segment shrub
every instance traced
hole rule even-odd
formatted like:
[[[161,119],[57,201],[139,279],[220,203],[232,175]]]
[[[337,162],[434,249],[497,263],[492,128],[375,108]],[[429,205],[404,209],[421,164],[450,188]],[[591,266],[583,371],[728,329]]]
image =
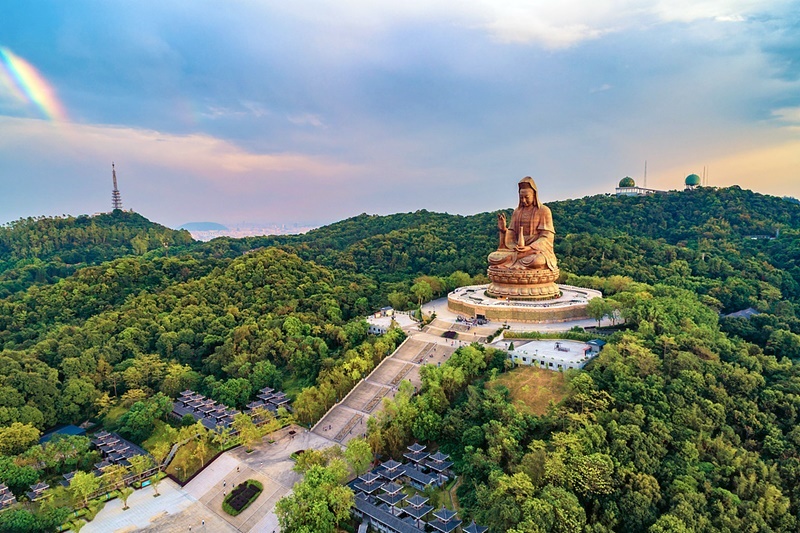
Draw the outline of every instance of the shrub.
[[[225,498],[222,505],[224,511],[232,516],[236,516],[245,510],[260,495],[263,490],[263,486],[260,482],[250,479],[236,486]]]

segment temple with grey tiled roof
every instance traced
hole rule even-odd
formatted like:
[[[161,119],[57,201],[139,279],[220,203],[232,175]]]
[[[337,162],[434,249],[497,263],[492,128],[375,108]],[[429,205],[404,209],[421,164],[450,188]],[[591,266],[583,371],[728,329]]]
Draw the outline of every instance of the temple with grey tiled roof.
[[[436,518],[428,523],[429,526],[443,533],[450,533],[456,529],[462,522],[458,517],[456,512],[443,507],[432,514]]]
[[[40,500],[45,497],[44,491],[48,489],[50,485],[40,482],[30,486],[31,490],[26,492],[27,497],[33,502]]]
[[[119,464],[125,466],[129,466],[129,459],[135,456],[142,455],[150,457],[150,454],[140,447],[114,433],[110,433],[105,431],[102,431],[95,434],[91,442],[101,453],[103,458],[101,462],[95,464],[95,475],[101,475],[106,468],[113,464]]]
[[[235,417],[240,411],[230,408],[194,391],[184,390],[173,403],[172,416],[179,419],[190,414],[196,421],[200,421],[205,427],[211,430],[220,431],[231,426]],[[276,391],[269,387],[264,387],[257,393],[257,398],[247,404],[247,414],[252,416],[256,425],[266,422],[267,416],[258,417],[260,410],[265,410],[275,415],[280,407],[291,411],[290,400],[283,391]]]
[[[439,472],[427,473],[422,470],[430,462],[436,464],[442,471],[447,470],[452,464],[446,454],[438,453],[431,456],[429,461],[425,461],[428,455],[423,445],[415,444],[408,447],[409,452],[404,457],[412,456],[420,459],[420,463],[411,462],[403,464],[391,459],[347,484],[355,491],[354,515],[363,521],[358,531],[365,531],[369,528],[382,533],[418,533],[436,531],[443,533],[486,533],[488,528],[472,523],[466,528],[460,528],[462,523],[456,512],[443,507],[434,512],[434,507],[428,504],[429,498],[408,487],[420,490],[433,484],[439,485],[447,480],[447,476]]]
[[[3,510],[17,503],[16,497],[4,483],[0,483],[0,510]]]
[[[376,471],[380,475],[390,481],[394,481],[395,480],[404,474],[404,469],[402,464],[392,459],[383,463]]]

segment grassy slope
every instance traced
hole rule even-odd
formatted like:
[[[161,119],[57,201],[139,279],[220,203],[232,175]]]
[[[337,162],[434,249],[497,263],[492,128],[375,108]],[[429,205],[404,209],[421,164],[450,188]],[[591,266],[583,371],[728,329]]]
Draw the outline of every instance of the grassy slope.
[[[560,372],[555,372],[528,366],[520,366],[515,369],[501,375],[488,385],[492,387],[502,385],[509,389],[512,398],[516,405],[530,411],[534,414],[541,415],[545,413],[550,402],[558,403],[566,396],[567,392],[565,375]]]

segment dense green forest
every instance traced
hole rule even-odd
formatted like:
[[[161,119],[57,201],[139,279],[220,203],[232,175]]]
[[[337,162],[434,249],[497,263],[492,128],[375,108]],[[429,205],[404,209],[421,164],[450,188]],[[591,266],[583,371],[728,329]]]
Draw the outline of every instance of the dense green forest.
[[[440,369],[425,369],[421,395],[400,394],[386,412],[395,414],[372,425],[371,442],[380,453],[396,452],[414,438],[437,443],[453,456],[465,480],[458,492],[464,511],[500,531],[571,531],[580,526],[589,531],[794,531],[800,515],[800,440],[795,429],[800,403],[796,365],[800,355],[800,204],[732,187],[635,197],[598,196],[550,203],[557,231],[555,246],[563,282],[599,288],[620,306],[628,328],[612,336],[606,350],[586,371],[570,377],[571,394],[542,417],[518,410],[499,387],[486,386],[493,373],[507,371],[504,354],[477,347],[463,349]],[[387,303],[403,308],[442,295],[455,286],[485,280],[486,256],[498,244],[494,213],[460,216],[423,211],[386,216],[360,215],[301,235],[192,241],[187,232],[172,231],[135,214],[119,211],[107,215],[22,220],[0,228],[0,441],[8,442],[8,458],[29,444],[34,430],[95,418],[114,406],[192,388],[239,408],[263,385],[283,388],[293,398],[300,423],[314,422],[403,339],[399,334],[371,338],[362,316]],[[750,306],[761,313],[748,319],[723,316]]]
[[[797,423],[800,416],[800,370],[793,359],[765,354],[762,348],[724,334],[719,328],[717,314],[688,290],[660,284],[653,286],[618,279],[610,295],[621,302],[628,329],[612,336],[605,350],[582,372],[568,372],[569,395],[541,417],[513,403],[505,387],[492,386],[493,377],[510,365],[502,354],[476,345],[460,349],[443,367],[425,367],[421,393],[412,397],[410,391],[395,398],[372,425],[369,439],[375,449],[398,456],[411,439],[437,443],[456,460],[456,469],[463,477],[457,496],[468,514],[495,531],[526,532],[565,531],[796,531],[799,507],[800,441]],[[604,279],[593,278],[594,286],[610,288]],[[796,346],[789,355],[799,356]]]
[[[130,254],[143,254],[155,248],[188,245],[193,240],[187,231],[176,231],[154,223],[135,213],[117,210],[113,212],[95,216],[63,217],[48,218],[44,217],[22,219],[0,227],[0,298],[22,290],[36,283],[51,283],[70,274],[87,265],[94,265]]]

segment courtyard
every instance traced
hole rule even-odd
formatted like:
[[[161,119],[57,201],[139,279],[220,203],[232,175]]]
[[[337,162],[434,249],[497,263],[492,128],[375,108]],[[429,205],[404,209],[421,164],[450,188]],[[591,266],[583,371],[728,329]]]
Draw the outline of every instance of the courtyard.
[[[183,487],[166,478],[159,487],[160,497],[153,497],[152,486],[138,490],[128,500],[129,510],[122,511],[122,503],[119,499],[110,501],[92,522],[87,523],[82,530],[97,533],[126,533],[136,531],[167,533],[192,531],[225,532],[254,532],[279,530],[274,508],[278,500],[288,493],[301,476],[293,471],[294,462],[290,456],[300,449],[322,449],[330,446],[332,441],[296,426],[289,426],[266,437],[248,454],[243,446],[225,452]],[[223,511],[221,505],[224,495],[236,485],[247,479],[256,479],[264,485],[264,492],[240,515],[233,517]]]

